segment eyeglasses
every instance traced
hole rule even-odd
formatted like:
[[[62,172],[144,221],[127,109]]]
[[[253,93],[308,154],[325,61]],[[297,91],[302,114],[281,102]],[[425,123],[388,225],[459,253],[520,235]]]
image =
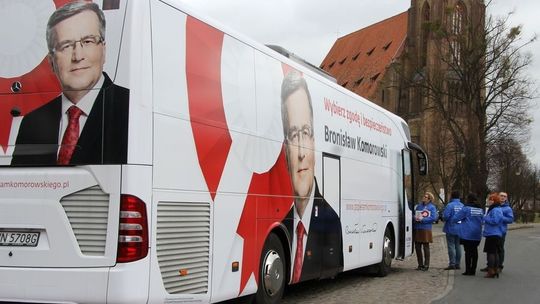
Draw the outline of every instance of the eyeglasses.
[[[294,128],[288,132],[287,137],[288,142],[296,144],[298,144],[302,141],[303,142],[313,137],[313,131],[311,127],[307,125],[306,125],[299,129]]]
[[[93,49],[98,45],[104,42],[104,40],[101,36],[97,35],[90,35],[84,37],[79,40],[69,40],[63,41],[53,48],[52,53],[59,53],[64,55],[72,53],[75,48],[77,43],[80,43],[82,49]]]

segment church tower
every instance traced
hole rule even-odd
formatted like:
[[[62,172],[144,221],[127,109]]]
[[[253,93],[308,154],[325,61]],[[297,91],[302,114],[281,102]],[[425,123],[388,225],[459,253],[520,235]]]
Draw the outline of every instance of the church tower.
[[[442,63],[437,60],[441,56],[437,53],[439,48],[436,47],[437,40],[433,39],[433,31],[440,27],[444,27],[451,32],[461,32],[465,27],[472,26],[477,27],[485,21],[485,6],[483,0],[411,0],[411,6],[408,11],[409,19],[407,32],[406,55],[402,57],[405,70],[409,72],[418,71],[428,74],[436,69],[443,68]],[[402,104],[398,114],[413,117],[423,112],[423,104],[412,96],[407,104]]]
[[[478,24],[485,20],[485,6],[483,0],[411,0],[411,6],[408,12],[409,16],[408,33],[408,48],[414,52],[409,54],[416,57],[419,64],[424,66],[428,64],[427,60],[430,51],[430,30],[435,26],[445,26],[452,31],[458,31],[462,28],[469,25]]]
[[[448,108],[453,109],[452,113],[461,124],[468,126],[464,129],[473,130],[475,127],[474,120],[467,116],[471,113],[471,109],[467,109],[464,105],[451,98],[451,94],[442,94],[438,96],[433,92],[427,93],[421,83],[425,78],[434,83],[436,76],[444,82],[443,86],[447,92],[457,92],[460,88],[459,82],[453,82],[451,70],[441,57],[446,55],[459,61],[462,57],[460,44],[462,40],[451,38],[484,30],[485,14],[484,0],[411,0],[411,6],[408,12],[409,18],[405,56],[402,56],[402,72],[408,80],[408,84],[401,84],[405,87],[399,101],[398,114],[405,118],[409,124],[413,141],[420,143],[427,151],[433,168],[429,183],[433,188],[461,189],[468,187],[454,183],[462,179],[458,176],[446,177],[447,172],[460,171],[455,168],[463,165],[464,157],[463,152],[454,141],[453,137],[445,127],[441,116],[440,103],[433,102],[435,98],[443,99]],[[437,32],[446,31],[445,39],[437,39]],[[446,198],[450,193],[445,193]],[[449,54],[440,54],[444,52]]]

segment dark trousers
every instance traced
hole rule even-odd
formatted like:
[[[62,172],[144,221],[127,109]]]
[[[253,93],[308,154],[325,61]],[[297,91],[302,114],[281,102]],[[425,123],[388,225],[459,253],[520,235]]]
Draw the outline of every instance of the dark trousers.
[[[425,243],[415,242],[415,249],[417,257],[418,265],[419,266],[424,266],[429,267],[430,261],[430,250],[429,243]],[[422,254],[422,250],[423,248],[423,252]]]
[[[499,257],[498,253],[487,253],[487,260],[488,268],[497,269],[500,264],[499,261]]]
[[[505,251],[504,247],[505,243],[506,234],[503,234],[501,240],[498,252],[499,261],[498,262],[499,266],[497,267],[501,268],[503,267],[505,256]]]
[[[506,234],[503,234],[500,241],[497,252],[497,268],[503,268],[505,256],[505,252],[504,247],[505,242]],[[489,261],[488,260],[487,267],[491,267],[489,265]]]
[[[466,271],[464,272],[471,274],[475,274],[477,266],[478,258],[478,247],[480,243],[480,241],[468,240],[463,240],[459,241],[463,244],[465,253],[465,267]]]
[[[487,260],[488,268],[496,269],[500,267],[500,263],[499,256],[501,245],[501,237],[499,236],[487,236],[485,239],[484,248],[484,252],[486,252],[487,256]]]

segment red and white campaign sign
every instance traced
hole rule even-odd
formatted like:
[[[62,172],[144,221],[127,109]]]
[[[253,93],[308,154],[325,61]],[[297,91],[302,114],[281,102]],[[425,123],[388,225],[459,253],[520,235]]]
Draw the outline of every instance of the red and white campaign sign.
[[[5,155],[8,151],[8,145],[13,144],[17,133],[11,128],[15,127],[13,116],[24,115],[49,101],[61,92],[60,84],[53,72],[47,58],[48,53],[45,35],[48,18],[57,8],[65,4],[69,0],[43,1],[21,0],[17,1],[3,1],[0,13],[0,20],[10,20],[5,23],[13,25],[10,29],[6,29],[0,32],[0,55],[0,155]]]
[[[50,1],[20,0],[14,1],[0,0],[0,19],[5,24],[9,24],[10,28],[0,31],[0,91],[0,164],[9,164],[9,159],[1,157],[10,156],[13,150],[21,118],[28,113],[52,100],[61,93],[61,86],[55,74],[47,57],[48,53],[46,38],[46,31],[48,20],[53,12],[70,1],[66,0],[58,0]],[[103,10],[117,10],[120,4],[120,0],[103,0],[102,5]]]

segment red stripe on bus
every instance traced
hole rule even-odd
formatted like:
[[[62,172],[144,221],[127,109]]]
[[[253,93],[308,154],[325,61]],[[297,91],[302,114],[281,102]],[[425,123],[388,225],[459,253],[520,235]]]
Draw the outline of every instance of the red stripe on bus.
[[[223,105],[221,81],[221,53],[223,42],[223,33],[194,18],[188,16],[186,24],[186,72],[188,91],[190,118],[199,161],[202,171],[212,198],[214,200],[232,142],[228,129]]]

